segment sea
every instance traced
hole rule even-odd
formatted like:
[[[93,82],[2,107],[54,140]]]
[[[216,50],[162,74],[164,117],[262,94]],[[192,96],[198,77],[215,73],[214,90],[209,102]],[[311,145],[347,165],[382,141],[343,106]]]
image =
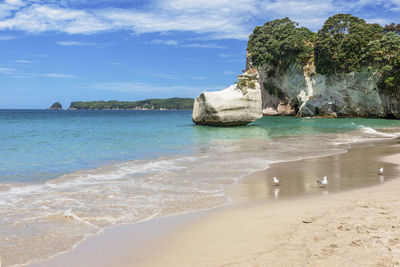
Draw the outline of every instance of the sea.
[[[19,266],[37,262],[72,249],[88,236],[100,233],[107,227],[118,224],[134,223],[154,218],[203,210],[232,203],[225,189],[251,173],[266,169],[273,163],[325,156],[345,152],[353,145],[371,141],[392,139],[400,137],[400,120],[347,118],[339,119],[281,117],[265,117],[246,126],[221,128],[194,125],[191,119],[191,111],[121,110],[75,110],[56,111],[42,110],[0,110],[0,254],[2,266]]]

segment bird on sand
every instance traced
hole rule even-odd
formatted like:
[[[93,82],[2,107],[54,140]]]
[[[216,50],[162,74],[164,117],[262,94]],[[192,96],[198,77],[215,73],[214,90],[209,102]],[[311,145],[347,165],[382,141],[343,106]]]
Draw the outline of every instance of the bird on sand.
[[[281,181],[275,177],[273,177],[273,180],[274,186],[278,186],[279,185]]]
[[[378,171],[378,175],[382,175],[384,171],[382,166]]]
[[[317,180],[317,182],[321,187],[325,187],[328,183],[327,178],[327,176],[325,176],[324,175],[323,180]]]

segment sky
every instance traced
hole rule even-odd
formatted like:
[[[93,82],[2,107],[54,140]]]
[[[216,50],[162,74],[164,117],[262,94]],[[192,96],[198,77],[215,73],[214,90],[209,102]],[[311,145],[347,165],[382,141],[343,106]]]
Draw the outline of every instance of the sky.
[[[132,101],[153,98],[184,97],[195,97],[204,90],[210,91],[223,89],[236,81],[236,77],[245,67],[247,39],[256,25],[261,25],[270,20],[287,17],[316,32],[328,17],[338,13],[350,13],[372,23],[388,24],[392,22],[400,23],[400,0],[357,0],[351,1],[319,0],[180,0],[6,0],[0,2],[0,109],[17,108],[47,108],[57,100],[67,109],[71,101],[112,100]]]

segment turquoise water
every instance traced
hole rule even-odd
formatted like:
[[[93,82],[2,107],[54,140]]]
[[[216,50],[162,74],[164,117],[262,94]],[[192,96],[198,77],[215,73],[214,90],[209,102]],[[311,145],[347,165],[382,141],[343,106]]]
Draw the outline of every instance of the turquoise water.
[[[336,133],[359,130],[361,126],[375,129],[400,126],[400,121],[376,119],[305,119],[289,117],[265,117],[245,127],[229,128],[219,128],[199,126],[194,126],[191,120],[191,111],[58,111],[36,110],[0,110],[0,181],[7,182],[35,182],[48,180],[76,170],[92,168],[119,161],[154,158],[167,155],[192,153],[205,143],[222,139],[240,139],[247,138],[268,139],[289,136],[328,133]]]
[[[343,153],[354,143],[373,140],[392,139],[400,135],[400,121],[368,119],[321,119],[282,117],[265,117],[245,127],[229,128],[219,128],[194,125],[191,120],[191,111],[58,111],[36,110],[0,110],[0,249],[3,266],[10,266],[43,260],[59,252],[71,249],[87,236],[99,233],[109,225],[132,223],[173,214],[190,212],[224,205],[231,201],[226,188],[253,172],[266,169],[274,162],[290,161]],[[293,189],[305,193],[318,193],[318,188],[305,183]],[[347,187],[347,181],[339,179],[332,181],[332,191]],[[275,192],[265,179],[265,198],[272,197]]]
[[[166,154],[186,152],[188,144],[192,143],[190,133],[192,126],[190,119],[190,112],[186,111],[179,112],[141,111],[58,111],[36,110],[1,110],[0,115],[0,133],[2,137],[0,141],[0,181],[13,181],[17,182],[38,181],[50,179],[71,171],[94,167],[114,161],[129,160],[155,157]]]

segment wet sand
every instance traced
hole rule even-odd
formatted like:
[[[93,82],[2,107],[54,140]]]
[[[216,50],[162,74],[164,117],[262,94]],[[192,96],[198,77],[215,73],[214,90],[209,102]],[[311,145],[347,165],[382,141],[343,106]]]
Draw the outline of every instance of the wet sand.
[[[108,229],[102,234],[90,237],[70,252],[34,266],[221,266],[225,265],[242,266],[310,266],[398,265],[400,261],[400,182],[398,178],[400,159],[400,146],[394,145],[380,144],[376,146],[354,148],[347,153],[327,157],[277,164],[265,171],[255,173],[227,189],[227,194],[233,198],[233,204],[225,207],[197,213],[168,217],[131,225],[118,226]],[[328,175],[329,185],[325,188],[318,188],[315,181],[324,175]],[[283,180],[279,187],[272,186],[271,176],[279,176]],[[382,165],[385,169],[385,176],[377,176],[376,171]]]
[[[265,171],[256,172],[226,189],[227,193],[235,202],[248,201],[262,201],[270,199],[285,199],[308,196],[332,193],[377,185],[383,182],[396,178],[398,174],[397,165],[392,162],[382,162],[381,158],[391,154],[398,153],[400,150],[398,146],[393,146],[393,141],[386,142],[372,143],[367,146],[354,147],[345,153],[329,156],[303,160],[274,164]],[[320,180],[325,176],[328,176],[329,186],[321,190],[315,181]],[[273,186],[272,179],[275,175],[282,181],[279,187]],[[377,177],[377,170],[382,166],[385,170],[384,177]]]

